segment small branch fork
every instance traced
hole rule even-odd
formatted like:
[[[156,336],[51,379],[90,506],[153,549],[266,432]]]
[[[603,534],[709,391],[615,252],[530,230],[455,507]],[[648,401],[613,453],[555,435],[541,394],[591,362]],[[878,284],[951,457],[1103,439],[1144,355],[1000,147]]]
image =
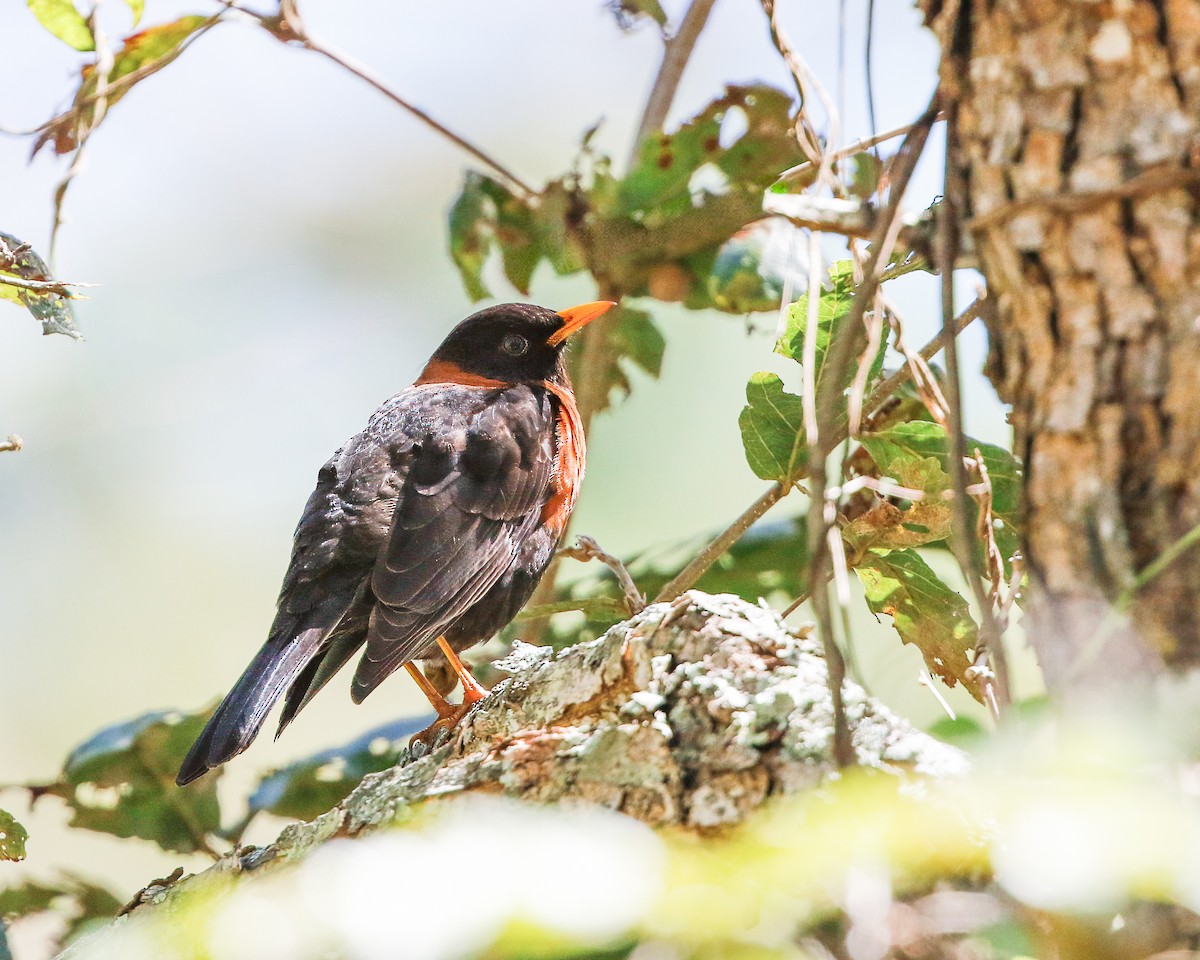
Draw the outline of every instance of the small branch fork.
[[[622,589],[625,603],[631,616],[641,612],[646,607],[646,599],[639,591],[627,568],[620,559],[604,551],[594,539],[588,536],[580,535],[577,539],[575,546],[560,550],[557,555],[584,562],[598,560],[605,564],[614,574]]]

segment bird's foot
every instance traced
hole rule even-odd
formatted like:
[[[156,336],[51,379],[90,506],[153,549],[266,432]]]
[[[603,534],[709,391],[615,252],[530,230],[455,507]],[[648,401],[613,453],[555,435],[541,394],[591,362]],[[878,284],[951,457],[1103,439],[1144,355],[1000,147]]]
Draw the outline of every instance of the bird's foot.
[[[442,732],[452,730],[466,715],[478,700],[469,702],[465,701],[459,705],[446,704],[454,708],[450,711],[440,715],[438,719],[427,727],[412,736],[410,744],[420,743],[428,748],[432,748]]]

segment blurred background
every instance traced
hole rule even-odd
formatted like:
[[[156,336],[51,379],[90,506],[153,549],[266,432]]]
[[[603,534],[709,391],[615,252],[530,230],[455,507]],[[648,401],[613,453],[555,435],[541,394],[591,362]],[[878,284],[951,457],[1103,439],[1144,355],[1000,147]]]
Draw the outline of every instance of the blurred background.
[[[86,342],[41,337],[37,323],[16,308],[0,311],[0,434],[20,433],[26,449],[0,457],[0,782],[52,780],[68,751],[99,727],[157,708],[197,709],[227,690],[266,634],[297,517],[321,464],[381,401],[410,382],[450,326],[473,310],[447,252],[446,213],[470,164],[466,155],[330,62],[274,41],[261,30],[225,25],[203,37],[175,63],[131,92],[92,140],[83,173],[70,190],[54,269],[61,278],[99,284],[76,309]],[[600,122],[593,145],[623,161],[659,60],[662,42],[652,26],[625,32],[600,0],[431,3],[309,0],[301,8],[310,31],[368,63],[403,94],[537,185],[567,170],[585,130]],[[668,344],[661,380],[635,375],[632,396],[597,419],[589,438],[589,470],[574,527],[620,555],[693,537],[727,524],[765,488],[745,464],[737,424],[747,378],[761,368],[795,378],[795,365],[772,354],[774,315],[739,318],[650,303]],[[29,812],[20,793],[9,790],[0,800],[31,829],[30,858],[2,872],[14,879],[65,867],[129,891],[187,861],[142,842],[64,829],[65,813],[53,798]],[[267,736],[229,767],[222,795],[243,796],[260,772],[426,707],[415,687],[399,676],[358,708],[337,680],[275,744]],[[790,90],[757,1],[720,0],[685,74],[670,122],[691,116],[731,82],[766,81]],[[870,135],[862,66],[867,1],[784,3],[780,16],[795,45],[840,104],[845,144]],[[0,5],[0,50],[7,76],[0,127],[28,130],[67,105],[80,57],[40,28],[23,4]],[[879,131],[910,122],[924,107],[935,83],[936,45],[904,3],[877,5],[874,100]],[[53,190],[67,165],[47,153],[28,164],[29,138],[0,137],[0,228],[47,252]],[[920,654],[900,645],[890,625],[864,617],[855,630],[856,656],[872,692],[923,727],[943,713],[918,681]],[[985,341],[978,324],[964,336],[968,432],[983,440],[1008,443],[1004,412],[981,375]],[[936,279],[919,273],[894,283],[892,292],[918,345],[939,328]],[[533,299],[557,309],[595,297],[595,290],[542,269],[533,280]],[[941,150],[928,150],[909,192],[910,206],[923,207],[940,191]],[[148,0],[146,25],[215,7]],[[128,9],[113,1],[102,12],[114,37],[129,32]],[[279,825],[262,821],[248,839],[268,840]],[[516,297],[496,271],[491,289]],[[955,707],[972,710],[970,698],[950,692]]]

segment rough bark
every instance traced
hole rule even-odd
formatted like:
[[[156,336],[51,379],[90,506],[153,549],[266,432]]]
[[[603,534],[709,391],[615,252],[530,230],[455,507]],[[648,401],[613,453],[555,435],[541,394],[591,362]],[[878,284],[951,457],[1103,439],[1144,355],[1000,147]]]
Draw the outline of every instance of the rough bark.
[[[1200,550],[1189,550],[1137,592],[1129,618],[1110,616],[1119,598],[1131,595],[1138,575],[1200,521],[1200,215],[1197,208],[1200,99],[1200,3],[1195,0],[920,0],[943,47],[941,82],[950,117],[949,168],[966,186],[957,201],[999,309],[991,326],[990,372],[1003,400],[1011,403],[1017,451],[1024,459],[1027,482],[1026,557],[1030,579],[1027,626],[1051,687],[1075,695],[1200,661]]]
[[[538,802],[587,802],[618,810],[652,825],[680,825],[700,831],[737,823],[771,796],[810,787],[837,769],[832,755],[832,709],[825,666],[818,642],[788,629],[773,610],[735,598],[691,591],[672,602],[655,604],[598,639],[558,652],[521,643],[499,666],[512,674],[431,750],[419,749],[391,770],[368,777],[341,805],[310,823],[291,825],[271,846],[241,850],[216,864],[208,874],[244,873],[302,856],[331,838],[363,834],[389,824],[412,805],[428,799],[469,791],[498,793]],[[846,709],[858,763],[902,775],[953,776],[966,771],[962,753],[914,729],[850,681],[845,686]],[[169,891],[162,884],[142,892],[143,902],[162,901]],[[186,889],[204,876],[174,885]]]

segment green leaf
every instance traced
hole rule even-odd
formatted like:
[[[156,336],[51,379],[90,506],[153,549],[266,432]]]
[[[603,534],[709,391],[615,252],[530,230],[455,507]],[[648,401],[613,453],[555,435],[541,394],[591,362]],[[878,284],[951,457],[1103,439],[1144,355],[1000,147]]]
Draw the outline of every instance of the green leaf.
[[[921,651],[928,668],[951,686],[959,682],[979,701],[983,702],[979,678],[970,672],[973,652],[978,644],[978,628],[970,615],[967,602],[942,582],[915,550],[905,549],[887,553],[869,552],[854,569],[864,588],[868,605],[874,614],[888,614],[903,642],[915,644]]]
[[[830,285],[821,289],[818,305],[818,324],[816,334],[816,368],[818,373],[823,368],[825,355],[834,332],[852,308],[854,293],[853,265],[851,260],[841,260],[832,264],[829,269]],[[808,325],[808,294],[806,293],[789,307],[787,327],[775,347],[775,352],[803,364],[805,338]]]
[[[130,9],[133,20],[133,25],[137,26],[140,22],[144,12],[144,6],[145,0],[124,0]]]
[[[494,202],[485,189],[485,182],[495,183],[482,175],[472,171],[467,173],[464,185],[449,211],[450,256],[458,269],[470,298],[475,301],[489,297],[490,293],[482,281],[482,271],[493,242],[493,232],[489,224],[495,217]]]
[[[666,341],[648,312],[628,307],[622,305],[610,333],[611,341],[620,355],[654,378],[660,376]],[[620,385],[628,394],[629,388],[628,379],[622,376]]]
[[[753,375],[747,385],[747,406],[743,408],[738,420],[747,461],[756,475],[766,480],[775,480],[789,485],[807,466],[807,451],[803,422],[803,402],[801,398],[784,390],[782,380],[773,373],[760,372]]]
[[[0,809],[0,860],[19,861],[25,859],[28,834],[24,827],[10,814]]]
[[[83,52],[95,50],[95,40],[86,20],[70,0],[27,0],[28,7],[41,24],[54,36],[75,49]]]
[[[603,401],[597,410],[605,410],[615,401],[631,393],[630,367],[636,367],[655,378],[659,376],[665,350],[665,340],[648,313],[621,303],[598,322],[598,335],[603,336],[602,349],[587,354],[589,366],[587,376],[595,378],[603,385]],[[580,367],[584,354],[583,350],[575,349],[568,356],[569,369],[576,382],[585,375]]]
[[[711,102],[705,109],[671,133],[658,133],[646,138],[639,146],[637,161],[619,186],[616,212],[626,215],[639,211],[660,215],[673,210],[677,212],[692,205],[691,177],[703,166],[710,163],[726,178],[721,190],[753,183],[756,189],[764,189],[799,152],[791,135],[791,95],[764,85],[742,87],[730,86],[723,97]],[[744,131],[732,138],[722,136],[722,124],[735,122],[745,119]]]
[[[106,94],[107,112],[141,80],[179,55],[193,35],[215,22],[215,18],[191,15],[126,36],[121,48],[115,52],[112,66],[107,81],[110,88]],[[98,88],[95,65],[90,63],[81,70],[81,79],[71,108],[48,123],[34,144],[34,154],[48,143],[52,143],[57,154],[73,152],[78,146],[78,130],[82,127],[94,129],[96,118],[95,96]],[[146,73],[133,80],[132,75],[144,69]],[[127,77],[131,77],[129,82],[119,83]]]
[[[853,263],[849,259],[832,263],[829,270],[829,285],[822,288],[817,308],[817,328],[815,332],[814,370],[813,375],[817,397],[827,396],[829,388],[824,386],[826,370],[826,357],[831,343],[853,307],[854,289]],[[803,365],[805,340],[808,328],[809,299],[806,292],[789,308],[787,325],[775,348],[776,352]],[[884,335],[873,358],[867,381],[868,385],[877,379],[882,371],[888,338]],[[839,397],[852,385],[859,365],[855,362],[847,365],[838,388]],[[837,411],[837,420],[844,422],[847,415],[844,400]]]
[[[869,200],[879,188],[880,179],[883,172],[883,165],[877,156],[870,151],[857,154],[851,158],[853,169],[850,180],[850,192],[855,196],[863,200]]]
[[[622,28],[629,28],[637,18],[645,17],[652,20],[660,27],[666,27],[668,19],[667,15],[659,0],[615,0],[611,5]]]
[[[367,774],[388,769],[395,765],[408,739],[431,722],[429,716],[395,722],[375,729],[349,743],[294,762],[262,778],[248,799],[251,813],[266,812],[279,816],[310,820],[329,810],[346,797]]]
[[[183,757],[205,725],[209,713],[187,715],[171,710],[147,714],[102,730],[71,753],[55,783],[30,788],[37,794],[50,794],[62,798],[72,811],[71,825],[123,837],[137,837],[154,842],[165,849],[186,854],[207,848],[206,836],[220,829],[220,813],[216,792],[219,771],[180,789],[173,780]]]
[[[34,291],[4,283],[5,275],[42,282],[53,282],[48,265],[39,255],[16,237],[0,232],[0,299],[7,300],[25,307],[41,322],[44,335],[61,334],[80,340],[81,335],[75,322],[69,299],[58,293]]]

